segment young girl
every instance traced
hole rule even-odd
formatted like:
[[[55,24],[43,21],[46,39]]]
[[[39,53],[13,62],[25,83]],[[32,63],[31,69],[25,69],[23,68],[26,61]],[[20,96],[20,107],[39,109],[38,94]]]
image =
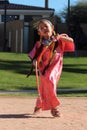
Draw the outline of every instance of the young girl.
[[[58,107],[60,103],[57,97],[56,91],[56,87],[60,77],[62,71],[63,53],[66,51],[74,51],[74,43],[72,38],[71,38],[66,34],[57,34],[57,36],[54,32],[54,27],[52,23],[49,20],[43,19],[40,22],[39,20],[38,29],[38,35],[40,35],[40,41],[37,41],[34,47],[30,53],[29,52],[29,56],[33,61],[33,65],[36,65],[37,62],[37,64],[40,76],[40,80],[39,91],[40,96],[37,99],[36,105],[34,110],[34,114],[35,114],[41,110],[50,110],[52,115],[52,116],[57,117],[61,116],[60,115],[60,111],[59,113]]]

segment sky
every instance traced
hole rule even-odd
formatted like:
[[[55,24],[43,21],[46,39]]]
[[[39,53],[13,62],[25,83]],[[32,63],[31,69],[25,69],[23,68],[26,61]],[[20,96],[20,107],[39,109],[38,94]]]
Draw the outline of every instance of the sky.
[[[56,14],[57,13],[60,13],[64,8],[68,6],[68,0],[49,0],[49,8],[51,8],[55,9]],[[45,0],[9,0],[10,3],[21,4],[25,5],[34,6],[44,7],[45,5]],[[70,0],[70,5],[74,5],[79,1],[81,0]]]

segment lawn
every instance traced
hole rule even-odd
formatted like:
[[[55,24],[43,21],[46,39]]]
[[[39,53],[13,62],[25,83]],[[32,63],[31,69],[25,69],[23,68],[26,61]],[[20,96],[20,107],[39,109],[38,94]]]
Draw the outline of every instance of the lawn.
[[[32,89],[36,88],[35,76],[35,72],[33,72],[31,76],[28,78],[26,78],[27,73],[31,66],[31,63],[29,57],[28,59],[28,54],[5,53],[0,52],[0,90],[21,90]],[[87,89],[87,57],[65,57],[64,55],[64,60],[63,71],[60,80],[58,84],[58,87],[62,89],[69,88],[69,89],[74,88]]]

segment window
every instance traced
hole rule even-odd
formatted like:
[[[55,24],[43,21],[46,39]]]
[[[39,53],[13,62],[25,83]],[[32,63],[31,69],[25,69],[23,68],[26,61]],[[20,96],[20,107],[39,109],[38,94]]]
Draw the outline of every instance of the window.
[[[19,15],[6,15],[6,22],[10,21],[19,20]],[[1,21],[4,22],[5,16],[3,15],[2,14]]]

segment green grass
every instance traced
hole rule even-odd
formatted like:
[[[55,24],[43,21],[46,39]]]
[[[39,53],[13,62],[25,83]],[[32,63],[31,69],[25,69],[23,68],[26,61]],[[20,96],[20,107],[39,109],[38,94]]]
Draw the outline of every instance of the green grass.
[[[30,61],[27,54],[23,54],[9,53],[0,53],[0,90],[19,90],[28,89],[33,87],[34,89],[35,85],[35,76],[34,74],[28,78],[26,78],[27,73],[30,67]]]
[[[38,97],[38,93],[29,93],[25,92],[27,93],[0,93],[1,98],[2,96],[5,97],[3,96],[7,97],[5,96],[10,97],[31,97],[35,98]],[[79,93],[75,94],[75,93],[70,94],[66,94],[62,93],[64,94],[58,94],[58,97],[87,97],[87,93]]]
[[[26,75],[28,71],[29,70],[31,65],[30,63],[30,59],[28,58],[28,54],[24,54],[8,53],[2,53],[1,51],[0,56],[0,90],[21,90],[32,89],[36,88],[35,76],[35,72],[28,78],[26,78]],[[62,89],[63,88],[78,88],[87,89],[87,57],[64,57],[64,62],[63,71],[60,79],[58,85],[58,87]]]
[[[74,58],[70,57],[72,58],[68,57],[64,57],[64,59],[63,72],[59,82],[59,87],[64,88],[87,88],[87,57],[72,57]]]

